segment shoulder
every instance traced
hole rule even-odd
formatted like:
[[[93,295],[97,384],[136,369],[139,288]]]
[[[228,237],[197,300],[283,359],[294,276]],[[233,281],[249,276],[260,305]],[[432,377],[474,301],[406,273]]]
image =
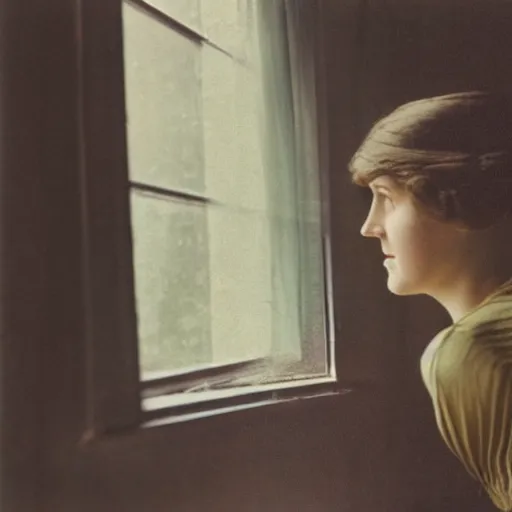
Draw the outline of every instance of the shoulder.
[[[504,341],[509,340],[512,342],[512,300],[498,300],[490,302],[479,308],[457,323],[453,325],[445,340],[443,352],[457,351],[469,354],[473,352],[493,348],[498,340]]]
[[[476,373],[484,368],[494,368],[501,367],[504,362],[512,361],[512,295],[495,298],[472,312],[458,322],[440,331],[428,344],[421,358],[420,365],[422,378],[430,394],[433,398],[436,386],[442,381],[447,384],[455,379],[459,380],[465,376],[472,378]]]
[[[486,304],[454,325],[444,333],[435,354],[432,371],[436,380],[448,383],[454,380],[459,380],[465,376],[469,379],[476,378],[480,372],[501,367],[502,363],[512,360],[512,301],[497,301]]]
[[[476,329],[496,323],[507,323],[507,321],[512,322],[512,296],[505,296],[503,297],[498,297],[486,303],[469,314],[454,325],[454,332],[472,332]]]

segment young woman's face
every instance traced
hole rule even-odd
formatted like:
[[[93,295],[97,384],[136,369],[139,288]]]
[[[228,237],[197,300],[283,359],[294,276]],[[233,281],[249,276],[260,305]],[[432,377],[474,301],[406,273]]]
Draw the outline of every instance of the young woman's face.
[[[398,295],[425,294],[432,295],[452,280],[464,264],[467,252],[463,230],[450,223],[440,221],[431,217],[421,210],[413,200],[411,194],[402,188],[392,177],[380,176],[371,182],[370,187],[374,196],[369,213],[361,229],[361,234],[366,237],[374,237],[379,239],[388,276],[387,284],[390,291]]]

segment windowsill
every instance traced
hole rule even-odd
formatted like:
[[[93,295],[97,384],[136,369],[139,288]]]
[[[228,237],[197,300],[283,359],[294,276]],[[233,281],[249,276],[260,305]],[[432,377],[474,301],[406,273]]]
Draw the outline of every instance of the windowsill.
[[[334,376],[313,379],[304,379],[299,381],[278,383],[255,386],[217,390],[208,390],[191,393],[183,393],[158,397],[147,398],[142,400],[142,411],[147,420],[141,426],[145,428],[192,420],[267,405],[274,405],[280,403],[332,395],[342,395],[350,392],[350,389],[341,389]]]
[[[341,389],[335,378],[331,377],[308,379],[285,383],[278,383],[242,388],[234,388],[222,390],[207,390],[199,392],[177,394],[143,399],[142,404],[143,415],[148,418],[142,425],[143,428],[148,428],[197,419],[269,405],[273,405],[296,400],[302,400],[326,396],[342,395],[350,392],[350,389]],[[195,406],[204,406],[199,410],[189,410]]]
[[[151,411],[183,405],[196,404],[202,402],[249,395],[267,392],[278,392],[282,390],[296,389],[305,387],[310,388],[314,386],[328,384],[336,384],[336,379],[329,377],[324,378],[306,379],[283,383],[275,383],[263,385],[254,385],[241,388],[233,388],[218,390],[208,390],[191,393],[178,393],[164,396],[147,398],[142,401],[143,411]]]

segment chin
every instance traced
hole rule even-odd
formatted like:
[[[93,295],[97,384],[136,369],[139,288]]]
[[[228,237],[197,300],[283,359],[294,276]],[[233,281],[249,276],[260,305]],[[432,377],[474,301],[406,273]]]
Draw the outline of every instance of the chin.
[[[402,280],[391,277],[388,277],[387,286],[388,290],[395,295],[400,296],[405,296],[418,295],[423,294],[412,283],[406,282]]]

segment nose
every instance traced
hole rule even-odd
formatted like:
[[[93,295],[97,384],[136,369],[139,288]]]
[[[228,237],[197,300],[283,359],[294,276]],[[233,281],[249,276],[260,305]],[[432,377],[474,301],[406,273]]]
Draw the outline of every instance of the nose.
[[[363,237],[369,237],[382,238],[384,234],[384,231],[381,225],[376,222],[372,217],[371,212],[365,220],[361,228],[360,232]]]

